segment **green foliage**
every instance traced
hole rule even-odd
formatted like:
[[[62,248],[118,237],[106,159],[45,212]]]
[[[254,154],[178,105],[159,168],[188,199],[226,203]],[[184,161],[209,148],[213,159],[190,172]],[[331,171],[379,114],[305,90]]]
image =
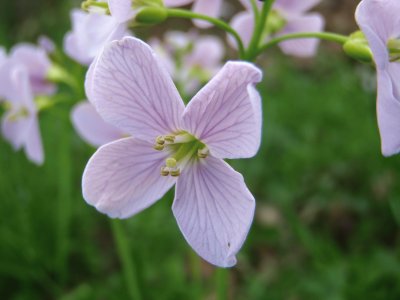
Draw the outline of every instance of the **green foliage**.
[[[399,193],[400,157],[386,158],[381,157],[375,114],[375,93],[364,90],[360,78],[371,75],[372,70],[353,66],[334,55],[320,56],[313,64],[297,65],[290,59],[268,52],[268,63],[265,68],[265,82],[259,85],[264,101],[264,136],[261,150],[255,158],[231,163],[243,174],[257,201],[256,218],[248,239],[238,258],[238,266],[223,275],[194,255],[179,231],[171,212],[172,192],[154,206],[121,224],[127,233],[143,299],[212,299],[216,294],[217,281],[227,277],[230,299],[319,299],[336,300],[345,299],[400,300],[400,265],[399,240],[400,210]],[[102,299],[128,299],[129,291],[126,286],[110,221],[84,202],[81,195],[81,177],[84,166],[94,150],[85,145],[73,131],[69,121],[69,105],[61,105],[43,113],[40,119],[46,154],[46,163],[41,169],[29,163],[22,152],[15,153],[7,143],[0,141],[0,292],[2,299],[50,299],[73,300]],[[49,29],[58,42],[67,28],[67,3],[41,0],[34,3],[48,4],[44,19],[39,19],[28,10],[16,9],[17,3],[27,9],[33,2],[7,1],[5,23],[0,26],[0,42],[8,45],[24,39],[35,40],[35,28],[31,34],[30,19],[37,27]],[[78,79],[83,77],[82,70],[75,65],[68,64]],[[65,90],[62,97],[75,98]],[[12,29],[12,23],[21,25]]]

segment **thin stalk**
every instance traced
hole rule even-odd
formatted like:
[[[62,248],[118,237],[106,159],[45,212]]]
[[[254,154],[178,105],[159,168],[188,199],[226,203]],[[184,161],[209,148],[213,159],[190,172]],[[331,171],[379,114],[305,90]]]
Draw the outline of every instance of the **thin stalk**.
[[[202,290],[202,280],[201,263],[201,259],[194,251],[190,250],[190,257],[191,265],[192,279],[194,283],[194,290],[193,295],[194,293],[194,299],[200,300],[203,299]]]
[[[71,147],[69,127],[61,126],[61,123],[59,128],[66,128],[61,130],[61,138],[59,139],[58,158],[59,165],[58,167],[59,171],[58,184],[58,211],[57,244],[57,260],[56,264],[58,268],[62,282],[66,280],[68,272],[68,265],[67,261],[70,243],[69,238],[69,231],[71,220],[71,202],[72,198],[71,194],[72,188],[72,172],[71,168],[72,164],[71,157]]]
[[[259,15],[260,15],[256,0],[251,0],[251,4],[253,12],[255,18],[255,22],[256,24],[258,23]]]
[[[227,269],[222,268],[218,268],[217,267],[215,277],[216,275],[216,284],[217,300],[227,300],[228,298],[228,292],[229,274],[229,270]]]
[[[235,40],[238,46],[239,51],[239,55],[241,59],[244,58],[245,52],[244,46],[242,41],[239,35],[230,25],[225,22],[221,20],[204,15],[185,10],[181,9],[167,9],[168,17],[174,17],[190,19],[198,19],[206,21],[225,31],[231,35]]]
[[[304,33],[299,33],[289,34],[277,37],[270,40],[259,48],[251,57],[247,57],[251,60],[253,60],[260,54],[270,48],[284,41],[296,39],[313,38],[335,42],[343,45],[348,39],[347,36],[334,33],[326,32],[306,32]]]
[[[117,249],[118,254],[122,267],[126,286],[130,299],[134,300],[138,300],[142,299],[142,295],[140,290],[140,286],[138,282],[137,273],[137,269],[131,257],[129,242],[126,236],[124,229],[120,220],[115,219],[111,221],[112,230]]]
[[[253,35],[246,53],[246,58],[253,57],[259,46],[262,35],[265,28],[268,16],[274,2],[274,0],[266,0],[263,5],[260,16],[256,19],[255,28]]]

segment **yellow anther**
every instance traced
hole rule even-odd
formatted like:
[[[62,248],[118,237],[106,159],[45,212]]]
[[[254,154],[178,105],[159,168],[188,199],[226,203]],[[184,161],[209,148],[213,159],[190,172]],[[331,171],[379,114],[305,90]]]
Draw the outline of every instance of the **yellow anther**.
[[[170,173],[167,167],[162,167],[160,173],[162,176],[168,176]]]
[[[206,158],[208,156],[209,152],[207,148],[202,148],[204,149],[199,149],[197,155],[198,153],[198,157],[201,158]]]
[[[170,175],[174,177],[178,177],[179,176],[181,172],[180,169],[174,169],[176,170],[171,170],[170,173]]]
[[[164,150],[164,145],[159,144],[155,144],[153,148],[158,151],[160,151]]]
[[[175,136],[171,135],[166,135],[164,138],[165,141],[172,143],[175,141]]]
[[[177,164],[177,162],[175,158],[167,158],[166,161],[166,166],[169,168],[175,168]]]
[[[156,143],[160,145],[164,145],[165,144],[165,140],[163,136],[158,136],[156,139]]]

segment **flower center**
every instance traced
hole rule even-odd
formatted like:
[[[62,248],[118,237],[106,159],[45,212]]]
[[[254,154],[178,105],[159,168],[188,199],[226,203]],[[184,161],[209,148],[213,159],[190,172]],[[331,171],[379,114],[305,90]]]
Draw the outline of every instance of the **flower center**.
[[[267,24],[266,22],[264,33],[266,37],[272,34],[276,34],[280,31],[286,26],[287,22],[286,18],[277,10],[276,9],[272,9],[269,14],[267,20]]]
[[[29,110],[26,107],[22,106],[20,108],[16,109],[12,105],[11,103],[6,101],[3,106],[5,110],[10,112],[10,113],[7,117],[7,121],[12,122],[16,122],[20,120],[28,117],[30,113],[29,114]]]
[[[390,39],[387,45],[390,56],[390,61],[393,62],[399,62],[400,60],[400,40],[398,39]]]
[[[206,158],[208,154],[208,150],[205,144],[204,144],[192,135],[183,131],[176,134],[167,135],[163,136],[159,136],[156,138],[156,142],[153,148],[158,151],[166,151],[170,153],[170,156],[166,159],[165,164],[161,169],[160,174],[163,176],[171,176],[176,177],[180,175],[181,171],[187,164],[187,163],[193,159],[199,159]]]

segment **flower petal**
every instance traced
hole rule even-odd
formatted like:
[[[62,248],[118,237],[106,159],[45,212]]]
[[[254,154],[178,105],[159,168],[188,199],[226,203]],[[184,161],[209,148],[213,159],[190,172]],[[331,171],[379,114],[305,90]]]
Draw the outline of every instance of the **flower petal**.
[[[51,66],[51,63],[49,59],[45,50],[41,48],[34,45],[26,44],[22,43],[15,46],[11,51],[10,58],[14,60],[19,64],[23,64],[27,69],[31,86],[32,92],[35,94],[51,94],[55,92],[55,85],[48,82],[46,79],[47,74]]]
[[[185,60],[188,65],[200,67],[204,69],[214,69],[221,64],[221,60],[222,60],[225,54],[225,49],[220,39],[214,36],[208,35],[199,37],[194,43],[193,48],[192,54],[191,52]],[[203,54],[207,53],[207,55]]]
[[[128,33],[125,24],[118,24],[111,16],[98,13],[86,13],[80,10],[73,10],[71,13],[72,27],[72,31],[66,34],[64,41],[64,49],[68,56],[85,65],[89,65],[107,43],[113,40],[121,38]]]
[[[92,104],[86,101],[76,104],[73,109],[71,115],[72,122],[75,128],[78,133],[85,141],[94,146],[98,147],[107,143],[114,141],[123,137],[123,133],[113,126],[105,122],[99,115]]]
[[[193,2],[193,0],[164,0],[164,3],[166,7],[173,7],[184,6],[189,4]]]
[[[5,48],[1,47],[0,48],[0,68],[2,64],[5,63],[5,62],[7,58],[7,56]]]
[[[44,154],[41,135],[39,126],[36,114],[32,119],[32,124],[31,122],[25,143],[24,149],[25,147],[25,152],[29,160],[33,162],[38,165],[42,165],[44,161]]]
[[[33,100],[33,96],[30,87],[28,71],[23,65],[19,64],[14,60],[8,60],[0,69],[0,97],[4,97],[11,105],[11,109],[4,116],[2,122],[2,131],[5,138],[13,145],[14,149],[18,149],[22,147],[27,137],[28,132],[32,122],[32,118],[36,117],[36,109]],[[21,114],[21,110],[26,110],[24,113],[28,114],[28,116],[15,117]]]
[[[302,13],[306,12],[321,2],[321,0],[276,0],[274,4],[274,8],[282,11],[287,14],[297,15],[301,15]]]
[[[119,41],[113,42],[103,50],[94,69],[91,93],[91,97],[100,115],[107,121],[121,130],[139,138],[153,141],[157,136],[174,132],[181,128],[181,116],[184,109],[184,104],[169,74],[148,45],[138,39],[127,37]]]
[[[135,12],[132,7],[132,0],[108,0],[109,9],[110,9],[111,16],[115,18],[117,22],[123,23],[131,19],[135,16]]]
[[[231,25],[237,32],[241,38],[245,46],[249,45],[252,37],[254,26],[254,18],[253,13],[247,11],[243,11],[243,12],[237,14],[232,18]],[[236,42],[231,35],[228,35],[228,41],[231,46],[235,49],[237,49],[237,44]]]
[[[100,212],[104,213],[113,218],[127,218],[139,212],[153,204],[158,200],[172,187],[176,180],[172,176],[164,177],[160,175],[161,167],[165,165],[165,160],[168,153],[154,150],[151,144],[137,139],[129,138],[125,138],[105,145],[99,148],[89,161],[85,169],[82,180],[83,196],[87,203],[96,207]]]
[[[292,18],[290,19],[285,27],[278,35],[281,35],[304,32],[321,32],[323,29],[325,23],[323,18],[320,14],[314,13]],[[300,57],[311,57],[315,55],[319,44],[319,39],[296,39],[294,40],[286,41],[279,44],[280,47],[285,54]]]
[[[261,100],[259,95],[253,86],[262,79],[262,72],[252,64],[243,62],[228,62],[221,70],[189,103],[186,109],[183,117],[184,121],[184,129],[191,133],[207,145],[212,155],[221,158],[241,158],[254,156],[258,150],[260,144],[261,134]]]
[[[396,62],[391,62],[387,48],[388,41],[392,38],[398,38],[400,35],[400,1],[387,1],[365,0],[361,1],[356,11],[356,19],[359,25],[366,37],[373,54],[377,71],[378,83],[377,111],[378,122],[381,140],[382,155],[387,156],[396,154],[400,152],[400,138],[399,134],[400,126],[400,84],[398,80],[400,76],[400,65]]]
[[[389,55],[387,49],[387,43],[390,38],[398,38],[400,35],[400,2],[395,0],[393,1],[383,1],[371,0],[367,1],[363,0],[358,6],[356,12],[356,20],[368,40],[369,44],[374,55],[374,59],[378,69],[385,69],[389,63]]]
[[[242,175],[234,170],[222,160],[210,156],[186,167],[178,179],[173,207],[173,213],[186,240],[199,255],[212,264],[222,267],[230,267],[236,264],[235,255],[240,249],[248,233],[254,215],[255,203],[254,198],[245,185]]]
[[[196,13],[197,13],[209,16],[214,18],[218,18],[220,16],[222,7],[223,0],[195,0],[192,10]],[[211,23],[204,21],[196,19],[193,22],[197,27],[202,28],[208,28],[213,26]]]
[[[382,154],[385,156],[390,156],[400,152],[400,137],[399,133],[400,129],[400,106],[398,90],[396,92],[396,85],[399,77],[391,78],[394,75],[400,76],[400,66],[397,65],[393,67],[398,70],[391,70],[391,72],[380,70],[378,70],[378,88],[377,111],[378,122],[381,139]]]

